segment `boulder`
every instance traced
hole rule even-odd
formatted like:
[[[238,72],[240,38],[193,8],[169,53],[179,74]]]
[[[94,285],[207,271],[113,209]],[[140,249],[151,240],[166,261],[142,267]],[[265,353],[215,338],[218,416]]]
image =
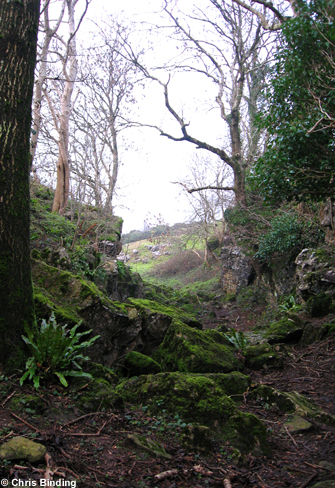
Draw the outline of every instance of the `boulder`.
[[[235,356],[235,349],[222,333],[215,330],[211,330],[201,331],[190,327],[176,320],[168,329],[163,341],[156,353],[155,358],[161,363],[163,370],[170,371],[177,371],[193,373],[225,373],[236,370],[242,369],[243,366]]]
[[[244,351],[245,365],[249,368],[253,370],[259,370],[265,367],[268,368],[278,368],[283,366],[282,361],[275,348],[268,344],[260,344],[246,347]]]
[[[334,296],[335,292],[335,254],[328,249],[318,248],[320,249],[304,249],[297,257],[295,261],[296,265],[296,288],[302,299],[305,301],[322,293],[326,293],[331,296]]]
[[[199,424],[211,428],[214,436],[222,441],[229,442],[243,453],[254,452],[268,452],[268,446],[266,440],[266,429],[257,417],[251,414],[245,414],[239,411],[233,402],[216,383],[212,378],[202,375],[175,373],[161,373],[156,375],[141,376],[124,382],[116,387],[116,391],[123,397],[124,401],[135,405],[144,404],[153,415],[160,413],[162,408],[171,414],[178,414],[185,423]]]
[[[303,334],[303,324],[301,320],[298,316],[292,314],[292,315],[285,317],[278,321],[271,324],[265,332],[263,336],[269,344],[288,343],[297,343],[301,338]]]
[[[222,289],[225,293],[237,295],[240,290],[253,282],[255,275],[255,271],[252,265],[252,259],[244,254],[241,248],[234,246],[224,246],[221,250],[222,273],[221,280]]]
[[[4,444],[0,448],[0,459],[12,460],[17,459],[26,460],[32,463],[42,461],[46,453],[46,447],[41,444],[35,442],[20,436],[19,437],[15,437]]]

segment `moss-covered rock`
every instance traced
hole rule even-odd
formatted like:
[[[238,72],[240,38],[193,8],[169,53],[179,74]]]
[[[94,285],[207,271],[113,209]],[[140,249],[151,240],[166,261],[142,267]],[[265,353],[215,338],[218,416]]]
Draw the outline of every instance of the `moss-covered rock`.
[[[169,328],[162,343],[154,357],[161,364],[164,371],[177,371],[195,373],[223,373],[232,371],[242,369],[242,365],[234,355],[235,349],[226,338],[223,334],[215,330],[200,331],[189,327],[181,322],[175,321]]]
[[[303,333],[303,325],[301,319],[294,315],[290,315],[292,316],[282,318],[282,319],[276,322],[271,324],[264,334],[264,338],[271,344],[284,343],[294,343],[298,342],[301,338]]]
[[[187,313],[183,310],[172,306],[168,306],[154,301],[142,299],[137,299],[129,298],[128,301],[130,303],[137,309],[144,318],[147,318],[148,315],[151,316],[154,314],[158,314],[163,315],[170,318],[170,324],[174,318],[175,319],[186,324],[191,327],[195,328],[202,329],[202,324],[191,314]]]
[[[251,369],[255,370],[259,370],[265,367],[272,367],[277,368],[282,367],[282,361],[279,355],[271,345],[263,343],[265,344],[260,344],[246,347],[244,351],[245,365]]]
[[[41,444],[35,442],[30,440],[19,436],[15,437],[4,444],[0,448],[0,459],[12,460],[17,459],[26,460],[33,463],[35,462],[42,461],[46,453],[46,447]]]
[[[156,375],[143,376],[125,381],[116,387],[116,392],[122,396],[125,402],[137,405],[141,404],[147,406],[152,414],[159,414],[162,407],[170,413],[177,414],[186,422],[195,423],[207,426],[215,430],[215,435],[222,441],[228,441],[242,452],[248,452],[260,449],[264,451],[268,449],[265,433],[265,429],[261,422],[252,414],[244,414],[237,409],[234,403],[217,384],[213,379],[205,375],[195,374],[169,373],[161,373]]]
[[[304,418],[312,418],[322,423],[329,425],[335,425],[335,417],[320,410],[314,402],[308,399],[303,395],[295,391],[289,392],[283,392],[264,385],[260,386],[251,393],[251,396],[260,400],[265,401],[270,405],[276,405],[282,413],[294,413]]]
[[[136,375],[134,376],[161,373],[161,368],[159,364],[151,358],[136,351],[131,351],[126,357],[124,363],[124,367],[130,375]]]
[[[232,371],[234,372],[223,374],[225,373],[217,373],[215,374],[211,373],[202,375],[214,381],[217,386],[223,390],[226,395],[230,396],[241,395],[247,391],[251,384],[250,376],[247,376],[237,371]]]

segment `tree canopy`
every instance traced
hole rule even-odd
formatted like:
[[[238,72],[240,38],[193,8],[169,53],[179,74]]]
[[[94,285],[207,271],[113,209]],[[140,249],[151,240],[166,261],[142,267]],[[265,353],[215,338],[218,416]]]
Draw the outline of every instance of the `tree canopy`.
[[[276,56],[276,63],[273,69],[268,91],[268,108],[261,121],[260,126],[267,129],[269,136],[267,151],[257,162],[252,172],[252,177],[267,200],[276,202],[295,199],[299,201],[311,199],[322,200],[334,196],[335,116],[335,36],[334,11],[329,0],[314,0],[310,2],[301,2],[300,14],[284,23],[281,36],[281,44]]]

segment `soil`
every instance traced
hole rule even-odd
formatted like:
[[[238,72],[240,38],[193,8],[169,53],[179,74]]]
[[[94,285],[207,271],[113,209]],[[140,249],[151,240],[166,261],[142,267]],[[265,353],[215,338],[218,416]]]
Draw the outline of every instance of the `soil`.
[[[261,488],[292,487],[307,488],[320,481],[335,480],[335,426],[328,426],[311,420],[312,430],[303,433],[291,434],[283,427],[289,416],[266,403],[253,400],[246,393],[245,400],[239,407],[243,412],[255,413],[267,426],[271,455],[260,457],[248,456],[242,465],[234,465],[231,446],[214,444],[212,453],[207,456],[193,452],[187,452],[180,443],[181,428],[177,418],[170,418],[163,410],[161,416],[152,417],[143,409],[134,409],[126,405],[125,411],[95,412],[85,416],[72,405],[68,395],[56,384],[38,392],[48,407],[57,405],[67,412],[65,416],[49,415],[39,416],[26,412],[19,415],[7,408],[11,395],[20,395],[19,379],[14,377],[0,383],[0,443],[14,436],[25,436],[43,443],[47,448],[49,458],[43,463],[32,465],[27,462],[17,463],[13,461],[0,464],[0,479],[37,480],[48,477],[47,466],[54,472],[53,480],[64,480],[57,486],[66,486],[65,481],[75,480],[77,486],[84,488],[97,487],[139,488],[150,487],[170,488],[174,487],[189,488],[225,486],[235,488],[250,487]],[[335,333],[323,340],[306,347],[298,344],[287,346],[288,353],[283,369],[245,372],[251,375],[253,385],[263,384],[285,391],[296,391],[304,394],[326,412],[335,416]],[[172,459],[151,457],[148,453],[124,446],[128,434],[140,434],[160,441]],[[225,322],[225,316],[240,330],[246,330],[254,324],[256,314],[251,315],[235,308],[217,313],[217,318],[207,322],[207,328]],[[24,386],[25,393],[37,393],[29,386]],[[162,480],[154,477],[162,473]]]

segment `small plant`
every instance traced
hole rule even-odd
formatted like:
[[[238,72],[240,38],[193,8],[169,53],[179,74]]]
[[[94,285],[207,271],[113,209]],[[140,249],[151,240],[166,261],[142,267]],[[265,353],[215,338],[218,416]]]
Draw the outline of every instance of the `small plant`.
[[[81,338],[91,332],[91,330],[80,333],[76,332],[81,323],[75,325],[72,329],[68,330],[66,325],[62,326],[57,323],[53,312],[48,322],[43,319],[36,341],[34,341],[32,332],[28,337],[22,336],[23,340],[28,346],[32,354],[26,363],[26,371],[21,378],[20,383],[22,385],[26,378],[33,381],[35,388],[39,388],[40,378],[53,374],[57,376],[62,385],[69,386],[64,376],[83,377],[92,378],[91,374],[83,372],[81,367],[78,363],[79,359],[86,361],[90,359],[82,354],[82,353],[96,341],[100,336],[96,336],[87,341],[80,342]]]
[[[281,302],[278,307],[279,310],[284,313],[288,312],[293,313],[299,312],[303,306],[296,303],[295,297],[292,295],[288,295],[290,296],[284,296],[281,298]]]
[[[247,339],[242,331],[237,331],[234,329],[230,329],[229,334],[224,334],[225,337],[238,349],[242,351],[244,351],[248,343]]]

